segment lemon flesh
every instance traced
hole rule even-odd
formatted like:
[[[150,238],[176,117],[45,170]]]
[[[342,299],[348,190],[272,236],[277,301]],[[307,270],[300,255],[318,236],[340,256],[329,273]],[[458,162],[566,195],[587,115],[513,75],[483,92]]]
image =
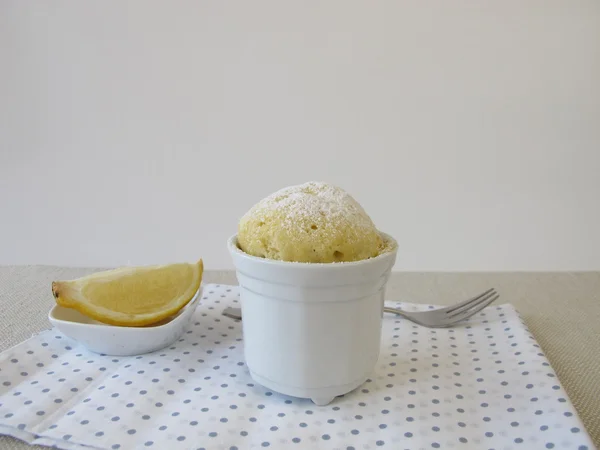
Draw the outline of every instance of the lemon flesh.
[[[174,315],[194,297],[201,284],[203,271],[203,263],[201,259],[195,264],[185,263],[151,266],[127,267],[100,272],[77,279],[66,281],[56,281],[52,283],[52,292],[58,305],[76,310],[100,322],[113,325],[138,327],[153,324]]]

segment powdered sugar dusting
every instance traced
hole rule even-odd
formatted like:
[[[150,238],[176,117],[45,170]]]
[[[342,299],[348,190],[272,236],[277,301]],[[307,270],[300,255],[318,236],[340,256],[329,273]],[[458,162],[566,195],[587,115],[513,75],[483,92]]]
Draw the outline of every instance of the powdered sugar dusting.
[[[335,186],[320,182],[309,182],[304,184],[284,188],[267,197],[261,201],[246,214],[245,219],[264,220],[272,216],[275,211],[283,215],[282,228],[292,231],[298,228],[304,228],[308,222],[317,226],[326,222],[333,224],[337,227],[351,225],[355,227],[363,227],[370,230],[376,227],[359,203],[343,190]]]
[[[241,249],[255,256],[287,261],[308,262],[333,262],[354,261],[370,258],[388,250],[387,245],[370,218],[359,203],[341,188],[321,182],[310,182],[301,185],[288,187],[280,190],[262,200],[247,212],[240,221],[238,233],[238,243]]]

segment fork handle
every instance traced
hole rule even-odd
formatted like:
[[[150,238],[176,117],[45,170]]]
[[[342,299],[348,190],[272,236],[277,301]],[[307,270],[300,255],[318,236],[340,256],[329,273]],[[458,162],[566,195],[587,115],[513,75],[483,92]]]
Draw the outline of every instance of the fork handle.
[[[229,307],[224,310],[222,314],[227,317],[234,319],[240,320],[242,319],[241,308],[235,308]],[[385,306],[384,308],[384,312],[391,313],[397,315],[404,316],[404,312],[399,309],[394,308]]]
[[[384,306],[384,312],[391,313],[396,315],[405,316],[404,312],[402,310],[395,308]]]

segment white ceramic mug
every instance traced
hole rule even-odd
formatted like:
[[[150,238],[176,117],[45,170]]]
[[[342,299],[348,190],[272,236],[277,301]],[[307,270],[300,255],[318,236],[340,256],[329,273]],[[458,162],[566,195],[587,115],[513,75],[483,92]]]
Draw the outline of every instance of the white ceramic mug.
[[[393,238],[382,233],[384,239],[392,242],[393,249],[374,258],[355,262],[323,264],[286,262],[250,256],[238,248],[236,235],[229,239],[228,246],[235,265],[240,288],[242,310],[245,359],[251,375],[255,381],[274,391],[296,397],[310,398],[316,405],[327,405],[337,396],[347,393],[364,383],[372,372],[379,356],[385,287],[396,258],[396,246]]]

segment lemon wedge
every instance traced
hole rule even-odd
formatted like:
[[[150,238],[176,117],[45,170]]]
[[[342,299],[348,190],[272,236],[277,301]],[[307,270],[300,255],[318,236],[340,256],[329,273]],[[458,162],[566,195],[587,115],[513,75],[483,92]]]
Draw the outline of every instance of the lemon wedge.
[[[201,259],[196,263],[183,263],[164,265],[133,267],[127,267],[95,273],[78,279],[66,281],[53,281],[52,292],[58,305],[76,310],[100,322],[113,325],[139,327],[156,323],[175,314],[194,297],[201,283],[203,271],[203,263]]]

